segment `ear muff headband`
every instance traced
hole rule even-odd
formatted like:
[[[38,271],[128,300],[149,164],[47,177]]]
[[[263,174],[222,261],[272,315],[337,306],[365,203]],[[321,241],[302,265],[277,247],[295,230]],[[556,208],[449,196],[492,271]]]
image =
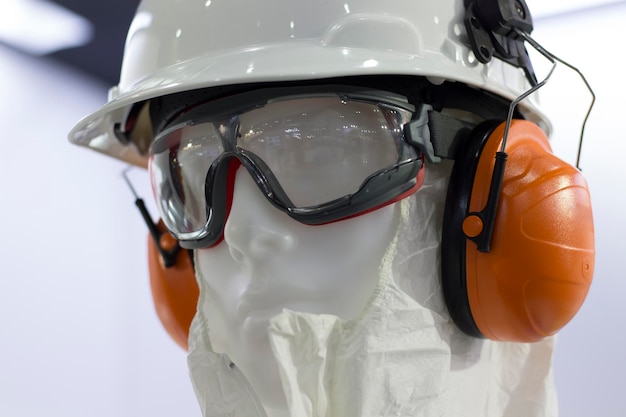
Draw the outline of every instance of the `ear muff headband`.
[[[444,296],[453,320],[467,334],[502,341],[532,342],[554,334],[571,320],[582,304],[591,283],[595,258],[591,204],[586,181],[577,169],[554,156],[546,137],[539,127],[529,121],[516,120],[511,124],[506,151],[509,156],[504,176],[490,253],[479,252],[471,238],[481,226],[466,220],[469,213],[481,212],[487,200],[496,151],[501,147],[505,124],[501,123],[492,133],[493,123],[480,125],[457,155],[450,181],[446,203],[442,241],[442,273]]]
[[[196,312],[199,292],[191,257],[187,250],[179,250],[174,263],[170,268],[165,266],[152,236],[148,236],[148,255],[150,282],[153,299],[157,314],[166,331],[175,342],[184,349],[188,351],[188,339],[191,322]],[[162,232],[160,245],[166,248],[172,247],[177,244],[175,240],[166,230],[161,220],[157,226]]]

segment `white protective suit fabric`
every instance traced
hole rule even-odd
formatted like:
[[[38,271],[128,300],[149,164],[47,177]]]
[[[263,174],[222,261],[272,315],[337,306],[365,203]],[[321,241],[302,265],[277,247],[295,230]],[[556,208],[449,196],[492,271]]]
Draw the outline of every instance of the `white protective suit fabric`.
[[[357,320],[347,321],[333,315],[319,315],[285,310],[271,320],[268,330],[271,345],[279,366],[291,417],[367,417],[371,416],[472,417],[552,417],[558,415],[551,363],[554,337],[532,344],[496,342],[471,338],[460,332],[449,317],[440,284],[440,235],[445,197],[451,162],[427,166],[424,185],[416,194],[396,204],[401,212],[398,229],[381,264],[379,284],[363,313]],[[190,330],[190,351],[188,362],[193,383],[204,417],[224,416],[253,417],[266,415],[250,384],[226,355],[213,352],[201,306],[207,300],[203,295],[202,278],[198,276],[201,292],[198,312]]]

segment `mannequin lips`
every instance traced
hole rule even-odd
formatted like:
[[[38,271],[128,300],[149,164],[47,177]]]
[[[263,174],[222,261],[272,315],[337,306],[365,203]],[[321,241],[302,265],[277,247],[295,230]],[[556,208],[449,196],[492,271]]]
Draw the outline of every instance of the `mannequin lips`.
[[[285,283],[271,283],[247,288],[242,294],[235,308],[236,315],[240,320],[255,319],[266,321],[279,313],[286,308],[303,311],[307,310],[304,306],[310,306],[312,301],[322,296],[308,289]]]

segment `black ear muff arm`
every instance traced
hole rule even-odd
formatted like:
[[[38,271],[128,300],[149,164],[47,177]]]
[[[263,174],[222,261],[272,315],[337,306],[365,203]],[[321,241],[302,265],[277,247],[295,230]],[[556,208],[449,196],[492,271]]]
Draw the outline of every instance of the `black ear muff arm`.
[[[508,156],[505,152],[499,151],[496,155],[487,201],[485,207],[479,212],[469,212],[463,223],[466,237],[477,245],[477,249],[481,252],[488,253],[491,249],[491,244],[498,205],[500,198],[506,163]],[[474,230],[471,226],[477,226]],[[478,234],[471,231],[475,230]]]
[[[442,159],[458,160],[458,150],[470,135],[482,134],[485,141],[495,127],[495,121],[484,122],[477,127],[460,120],[432,111],[432,107],[424,105],[419,108],[425,114],[416,118],[416,122],[412,122],[408,127],[406,133],[408,141],[420,149],[428,162],[436,163]],[[500,198],[505,169],[508,156],[504,150],[496,152],[488,196],[484,208],[480,211],[467,213],[463,224],[463,228],[466,238],[473,241],[477,246],[478,250],[486,253],[490,251],[497,209]]]
[[[148,228],[151,236],[166,268],[172,267],[176,262],[176,258],[181,248],[177,240],[172,237],[167,231],[155,224],[147,210],[144,201],[140,198],[136,198],[135,203],[140,212],[142,217]]]
[[[407,126],[405,132],[408,141],[420,150],[424,155],[427,162],[437,163],[444,159],[456,159],[457,149],[462,142],[468,138],[475,126],[460,120],[442,114],[433,110],[433,106],[426,104],[419,104],[416,109],[416,116]],[[485,206],[480,212],[470,212],[466,217],[464,228],[467,238],[475,242],[480,252],[489,252],[492,238],[498,204],[500,197],[506,162],[508,156],[503,150],[496,153],[493,172],[487,201]]]
[[[129,187],[135,199],[135,205],[138,209],[143,219],[149,230],[150,235],[160,255],[166,269],[175,265],[177,256],[181,248],[177,240],[168,233],[162,223],[158,225],[153,221],[147,209],[143,200],[138,196],[127,175],[128,168],[122,172],[125,181]]]

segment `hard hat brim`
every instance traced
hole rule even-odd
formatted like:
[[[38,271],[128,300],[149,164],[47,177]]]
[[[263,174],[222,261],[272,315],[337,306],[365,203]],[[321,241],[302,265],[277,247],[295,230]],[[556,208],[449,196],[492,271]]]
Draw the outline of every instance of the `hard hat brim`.
[[[377,50],[328,46],[318,40],[312,41],[304,40],[243,49],[227,50],[198,57],[157,70],[140,80],[123,83],[111,90],[109,102],[96,111],[79,121],[69,134],[70,142],[93,149],[131,164],[146,167],[147,155],[141,154],[134,146],[122,143],[114,134],[114,125],[123,126],[133,105],[157,97],[180,92],[211,87],[252,83],[321,79],[334,77],[362,75],[410,75],[428,77],[435,83],[451,80],[489,91],[511,100],[531,86],[510,85],[507,81],[524,79],[516,73],[520,70],[497,60],[486,65],[481,64],[470,57],[459,57],[458,54],[467,53],[467,49],[450,47],[450,58],[440,52],[430,53],[424,50],[420,55],[394,50]],[[549,130],[549,121],[531,102],[522,109],[526,116]],[[459,59],[467,61],[467,65],[459,66]]]

